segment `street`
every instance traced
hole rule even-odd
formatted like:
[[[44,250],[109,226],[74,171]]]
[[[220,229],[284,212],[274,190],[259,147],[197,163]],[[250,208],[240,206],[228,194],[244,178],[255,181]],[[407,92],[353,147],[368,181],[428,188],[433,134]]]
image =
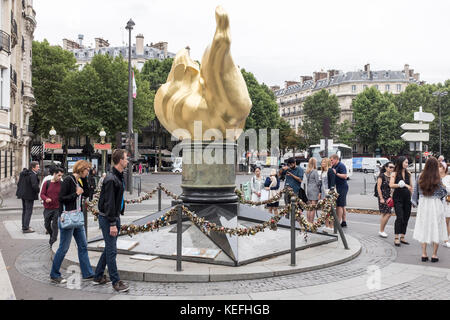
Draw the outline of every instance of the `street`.
[[[268,279],[197,284],[180,284],[131,282],[131,289],[129,295],[116,295],[110,287],[101,289],[89,286],[82,290],[72,290],[51,284],[47,275],[50,261],[47,236],[43,232],[42,208],[35,208],[32,219],[32,226],[38,231],[34,234],[23,235],[20,230],[21,211],[4,209],[0,210],[0,235],[1,251],[16,299],[128,299],[144,299],[154,297],[172,296],[182,299],[211,299],[225,296],[240,299],[264,298],[264,292],[274,297],[285,297],[284,293],[293,290],[308,292],[318,286],[330,286],[338,291],[340,282],[367,278],[367,268],[372,265],[381,268],[381,275],[389,276],[388,268],[402,269],[405,289],[399,293],[396,286],[387,286],[384,290],[372,291],[373,295],[361,290],[347,291],[346,295],[316,294],[315,298],[370,299],[375,296],[379,299],[401,298],[417,290],[416,283],[423,287],[422,293],[417,293],[416,298],[443,298],[450,289],[450,275],[446,276],[450,267],[450,253],[448,248],[439,248],[439,263],[433,264],[420,262],[420,244],[411,238],[416,218],[411,217],[406,238],[410,245],[403,245],[398,248],[393,246],[393,225],[396,217],[391,218],[386,229],[389,236],[386,240],[378,237],[379,220],[380,216],[348,213],[348,227],[345,232],[359,240],[363,246],[361,254],[353,260],[337,266],[293,275],[276,277]],[[141,175],[143,191],[154,189],[160,182],[169,190],[178,195],[181,191],[180,185],[181,175],[150,175]],[[156,197],[143,203],[127,206],[126,215],[136,218],[147,215],[157,210]],[[360,192],[363,180],[367,175],[356,173],[349,182],[351,193],[356,198]],[[245,181],[250,177],[237,175],[237,184]],[[170,200],[164,195],[163,208],[170,205]],[[95,227],[95,223],[90,217],[90,226]],[[127,198],[138,198],[135,193]],[[255,285],[260,286],[260,290],[254,291]],[[270,288],[265,285],[271,283]],[[431,290],[433,286],[438,289]],[[320,274],[320,280],[316,277]],[[395,297],[391,296],[395,291]]]

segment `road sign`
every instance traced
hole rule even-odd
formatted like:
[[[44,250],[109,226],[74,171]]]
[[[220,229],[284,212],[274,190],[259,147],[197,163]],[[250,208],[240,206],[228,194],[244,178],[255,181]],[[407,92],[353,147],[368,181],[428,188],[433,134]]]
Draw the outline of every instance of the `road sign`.
[[[404,130],[429,130],[429,124],[425,124],[409,123],[405,123],[401,125],[401,128]]]
[[[429,141],[429,133],[427,132],[419,133],[421,132],[407,132],[400,136],[404,141],[415,142],[425,142]]]
[[[99,150],[111,150],[112,146],[110,143],[106,144],[105,144],[98,143],[94,144],[94,149]]]
[[[62,144],[55,144],[49,143],[45,143],[44,148],[45,149],[62,149]]]
[[[430,122],[434,121],[435,117],[432,113],[428,113],[420,111],[414,113],[414,121],[419,121]]]

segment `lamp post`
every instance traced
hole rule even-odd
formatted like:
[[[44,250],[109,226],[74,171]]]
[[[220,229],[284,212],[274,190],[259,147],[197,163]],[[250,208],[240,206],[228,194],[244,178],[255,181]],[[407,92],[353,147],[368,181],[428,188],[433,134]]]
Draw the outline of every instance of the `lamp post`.
[[[106,150],[102,150],[102,174],[105,173],[106,173]],[[102,128],[99,134],[101,138],[101,144],[105,144],[106,131],[105,133],[104,128]]]
[[[49,133],[51,137],[51,143],[54,144],[55,142],[55,137],[57,133],[53,126],[52,125],[51,131],[50,129]],[[54,149],[52,149],[51,162],[53,166],[54,163]]]
[[[127,24],[125,28],[129,31],[129,39],[128,62],[129,83],[128,88],[128,152],[132,154],[132,146],[133,122],[133,110],[132,83],[131,60],[131,32],[135,24],[131,18]],[[127,183],[127,188],[129,193],[132,194],[133,187],[132,182],[132,178],[133,170],[132,168],[133,164],[130,160],[128,164]]]
[[[439,155],[442,155],[442,133],[441,114],[441,99],[442,97],[447,95],[449,93],[446,91],[437,91],[433,93],[433,96],[437,96],[439,99],[439,105],[438,103],[439,109]]]

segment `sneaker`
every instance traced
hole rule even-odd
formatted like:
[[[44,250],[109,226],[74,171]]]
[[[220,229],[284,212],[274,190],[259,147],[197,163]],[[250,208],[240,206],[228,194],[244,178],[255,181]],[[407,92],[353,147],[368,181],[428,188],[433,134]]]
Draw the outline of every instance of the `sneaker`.
[[[347,227],[347,225],[346,221],[342,221],[341,226],[342,227]]]
[[[111,282],[106,276],[105,274],[103,277],[99,279],[95,279],[95,277],[93,280],[93,284],[96,285],[103,285],[108,283]]]
[[[51,278],[51,281],[57,284],[63,284],[67,283],[67,280],[61,277],[57,278]]]
[[[445,247],[450,248],[450,242],[446,242],[442,245]]]
[[[389,237],[388,236],[385,232],[380,232],[378,233],[380,237],[385,238]]]
[[[81,280],[86,281],[93,281],[95,279],[94,276],[89,276],[91,277],[84,278]]]
[[[128,292],[129,288],[129,286],[122,281],[120,279],[114,286],[113,284],[113,288],[118,292]]]
[[[23,230],[21,231],[25,234],[30,233],[34,233],[35,231],[31,228],[27,228],[29,229]]]

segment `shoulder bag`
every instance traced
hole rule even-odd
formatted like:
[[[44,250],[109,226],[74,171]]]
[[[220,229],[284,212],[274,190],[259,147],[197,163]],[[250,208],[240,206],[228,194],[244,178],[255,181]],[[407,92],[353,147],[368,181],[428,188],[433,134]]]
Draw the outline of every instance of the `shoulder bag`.
[[[65,210],[65,205],[63,205],[63,211],[61,215],[60,223],[62,229],[73,229],[81,227],[85,226],[84,225],[84,217],[83,213],[81,209],[81,195],[79,195],[76,201],[77,205],[77,209],[76,210],[68,211]],[[77,187],[77,183],[70,176],[70,178],[75,184]]]

